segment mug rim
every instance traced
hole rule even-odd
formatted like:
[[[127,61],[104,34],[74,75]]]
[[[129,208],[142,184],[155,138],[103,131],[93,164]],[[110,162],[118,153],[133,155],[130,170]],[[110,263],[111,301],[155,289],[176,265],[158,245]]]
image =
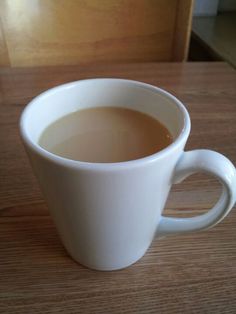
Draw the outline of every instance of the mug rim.
[[[77,168],[97,169],[118,168],[129,168],[133,166],[137,166],[153,162],[164,157],[174,150],[184,141],[188,139],[191,127],[191,122],[189,114],[183,103],[170,93],[163,89],[150,84],[139,81],[119,78],[104,78],[92,78],[79,80],[61,84],[52,88],[48,89],[32,99],[26,106],[21,114],[19,124],[21,136],[25,145],[32,149],[33,151],[49,161],[68,167]],[[89,162],[69,159],[52,153],[43,148],[36,142],[32,141],[28,135],[24,125],[27,118],[29,108],[35,103],[41,101],[41,99],[55,93],[60,90],[71,88],[86,81],[100,81],[102,80],[122,82],[129,84],[133,84],[139,87],[150,90],[155,93],[158,93],[172,100],[183,116],[184,124],[180,133],[173,142],[163,149],[153,154],[140,158],[132,160],[117,162],[106,163],[96,162]]]

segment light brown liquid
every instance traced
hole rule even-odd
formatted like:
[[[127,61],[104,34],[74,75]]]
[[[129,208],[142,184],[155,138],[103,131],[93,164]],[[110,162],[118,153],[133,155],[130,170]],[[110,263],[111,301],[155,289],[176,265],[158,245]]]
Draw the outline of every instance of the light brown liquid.
[[[39,145],[50,152],[63,157],[80,161],[105,163],[128,161],[144,157],[160,151],[172,142],[172,137],[167,128],[158,121],[150,116],[130,109],[115,107],[99,107],[97,108],[83,109],[65,116],[48,126],[42,134],[39,141]]]

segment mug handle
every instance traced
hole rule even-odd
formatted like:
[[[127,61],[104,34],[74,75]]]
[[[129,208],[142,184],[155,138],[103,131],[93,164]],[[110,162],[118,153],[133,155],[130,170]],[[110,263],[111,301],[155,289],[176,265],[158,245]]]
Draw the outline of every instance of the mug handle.
[[[224,156],[216,152],[209,150],[205,150],[195,150],[183,153],[176,167],[173,179],[173,184],[179,183],[187,177],[197,172],[204,172],[213,175],[219,180],[222,185],[222,193],[220,198],[213,208],[204,214],[189,218],[174,218],[162,216],[157,231],[157,235],[164,236],[169,234],[186,233],[184,232],[199,231],[211,227],[218,223],[227,215],[234,205],[236,198],[236,170],[232,163]]]

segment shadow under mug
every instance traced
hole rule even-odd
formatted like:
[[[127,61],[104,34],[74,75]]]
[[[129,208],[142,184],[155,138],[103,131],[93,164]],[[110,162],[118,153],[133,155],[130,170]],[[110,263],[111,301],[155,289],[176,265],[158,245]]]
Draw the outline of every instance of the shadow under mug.
[[[20,129],[24,145],[63,243],[70,255],[78,262],[90,268],[100,270],[112,270],[124,268],[135,262],[143,256],[150,245],[154,237],[178,233],[203,230],[214,225],[223,219],[233,207],[236,197],[236,172],[234,167],[228,159],[219,153],[208,150],[183,151],[190,132],[190,120],[188,112],[181,102],[169,93],[159,88],[143,83],[129,80],[117,79],[88,79],[62,85],[51,89],[43,93],[31,101],[26,107],[20,119]],[[173,143],[161,151],[146,157],[130,161],[114,163],[92,163],[76,161],[57,156],[40,147],[38,143],[39,138],[45,128],[58,119],[72,112],[85,108],[97,107],[100,106],[113,106],[129,108],[143,112],[156,118],[168,128],[174,138]],[[199,171],[208,173],[216,177],[222,185],[222,193],[216,205],[205,214],[190,218],[174,218],[162,216],[162,212],[172,184],[180,182],[189,175]]]

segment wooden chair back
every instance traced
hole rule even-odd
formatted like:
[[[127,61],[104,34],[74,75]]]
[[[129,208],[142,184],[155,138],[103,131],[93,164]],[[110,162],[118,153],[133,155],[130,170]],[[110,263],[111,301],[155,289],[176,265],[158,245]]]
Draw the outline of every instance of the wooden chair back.
[[[122,62],[169,61],[182,61],[186,59],[188,49],[193,1],[189,0],[56,0],[0,0],[0,66],[32,66],[55,65],[69,65],[92,62]]]

